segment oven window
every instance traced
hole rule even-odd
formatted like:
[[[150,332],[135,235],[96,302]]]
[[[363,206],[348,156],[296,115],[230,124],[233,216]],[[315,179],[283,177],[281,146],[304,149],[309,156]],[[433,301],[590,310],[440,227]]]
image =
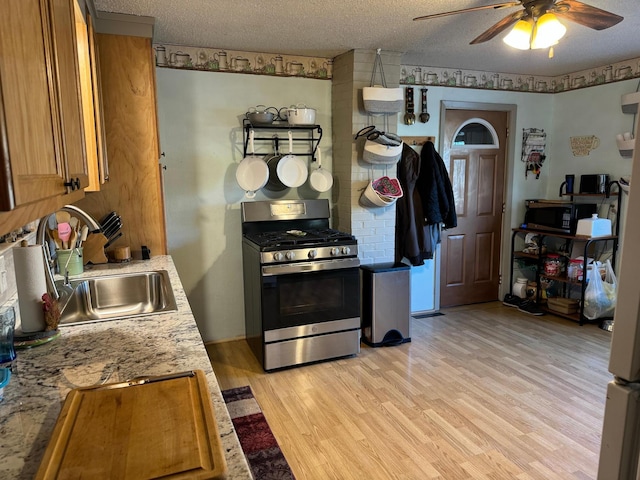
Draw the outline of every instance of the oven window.
[[[323,277],[321,278],[311,276],[303,282],[297,284],[295,288],[283,288],[279,290],[280,298],[280,314],[285,316],[305,314],[316,311],[329,310],[343,307],[345,300],[343,294],[345,288],[344,283],[346,279],[341,276],[330,278]]]
[[[290,274],[264,278],[263,285],[263,314],[264,328],[268,330],[343,319],[358,317],[360,308],[359,301],[359,268],[350,268],[341,270],[309,272],[298,274]]]

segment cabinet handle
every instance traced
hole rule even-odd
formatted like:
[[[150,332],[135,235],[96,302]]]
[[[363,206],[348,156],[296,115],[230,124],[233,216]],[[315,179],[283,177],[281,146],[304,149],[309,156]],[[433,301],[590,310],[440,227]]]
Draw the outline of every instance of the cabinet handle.
[[[67,182],[62,183],[64,186],[70,188],[72,192],[73,191],[77,189],[80,189],[80,181],[79,177],[74,178],[76,179],[71,179]]]

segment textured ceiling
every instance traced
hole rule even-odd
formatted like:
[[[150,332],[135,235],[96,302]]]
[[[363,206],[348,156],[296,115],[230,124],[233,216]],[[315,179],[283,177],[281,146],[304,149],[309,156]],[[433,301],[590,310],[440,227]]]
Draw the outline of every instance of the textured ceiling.
[[[555,58],[548,59],[546,50],[519,51],[506,46],[501,40],[505,33],[484,44],[468,45],[471,40],[505,16],[517,11],[519,7],[496,10],[486,10],[416,22],[412,21],[413,17],[457,9],[501,3],[495,0],[274,0],[93,0],[97,10],[155,17],[154,42],[282,54],[333,57],[352,49],[381,49],[403,53],[402,64],[555,76],[616,62],[640,57],[640,5],[638,0],[586,0],[588,4],[623,16],[625,20],[613,27],[600,32],[571,22],[564,22],[568,32],[555,49]]]

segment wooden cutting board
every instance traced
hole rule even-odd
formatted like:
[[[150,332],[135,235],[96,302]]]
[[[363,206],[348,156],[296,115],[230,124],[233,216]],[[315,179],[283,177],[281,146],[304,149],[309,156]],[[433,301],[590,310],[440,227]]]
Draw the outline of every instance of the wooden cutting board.
[[[226,466],[204,371],[197,370],[158,377],[141,378],[126,382],[74,389],[68,394],[37,474],[36,479],[137,479],[165,478],[214,479],[225,478]]]

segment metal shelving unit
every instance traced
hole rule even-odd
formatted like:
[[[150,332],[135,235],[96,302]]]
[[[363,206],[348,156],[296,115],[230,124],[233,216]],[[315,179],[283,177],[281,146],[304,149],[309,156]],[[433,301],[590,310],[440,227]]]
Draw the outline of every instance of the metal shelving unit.
[[[536,301],[542,309],[549,313],[576,321],[581,325],[591,321],[584,316],[584,297],[587,284],[587,269],[588,255],[591,247],[604,242],[605,249],[608,242],[611,242],[612,264],[615,268],[616,257],[619,244],[619,228],[621,201],[621,190],[617,181],[608,183],[606,194],[562,194],[562,196],[579,197],[610,197],[611,186],[617,185],[619,189],[616,193],[618,197],[617,215],[614,235],[599,237],[587,237],[523,228],[512,228],[511,249],[510,284],[512,293],[514,270],[514,260],[519,259],[533,263],[536,268],[535,278],[537,285]],[[541,248],[545,238],[563,239],[567,248],[573,241],[585,242],[583,253],[583,281],[571,281],[565,274],[560,276],[549,276],[544,274],[543,262],[546,257],[546,253],[533,254],[515,250],[516,239],[521,235],[525,235],[529,233],[539,235],[539,244]],[[542,298],[541,277],[563,284],[563,295],[567,295],[572,287],[580,287],[580,305],[579,312],[575,314],[567,314],[550,309],[541,302]],[[610,320],[610,318],[600,318],[596,321]]]

